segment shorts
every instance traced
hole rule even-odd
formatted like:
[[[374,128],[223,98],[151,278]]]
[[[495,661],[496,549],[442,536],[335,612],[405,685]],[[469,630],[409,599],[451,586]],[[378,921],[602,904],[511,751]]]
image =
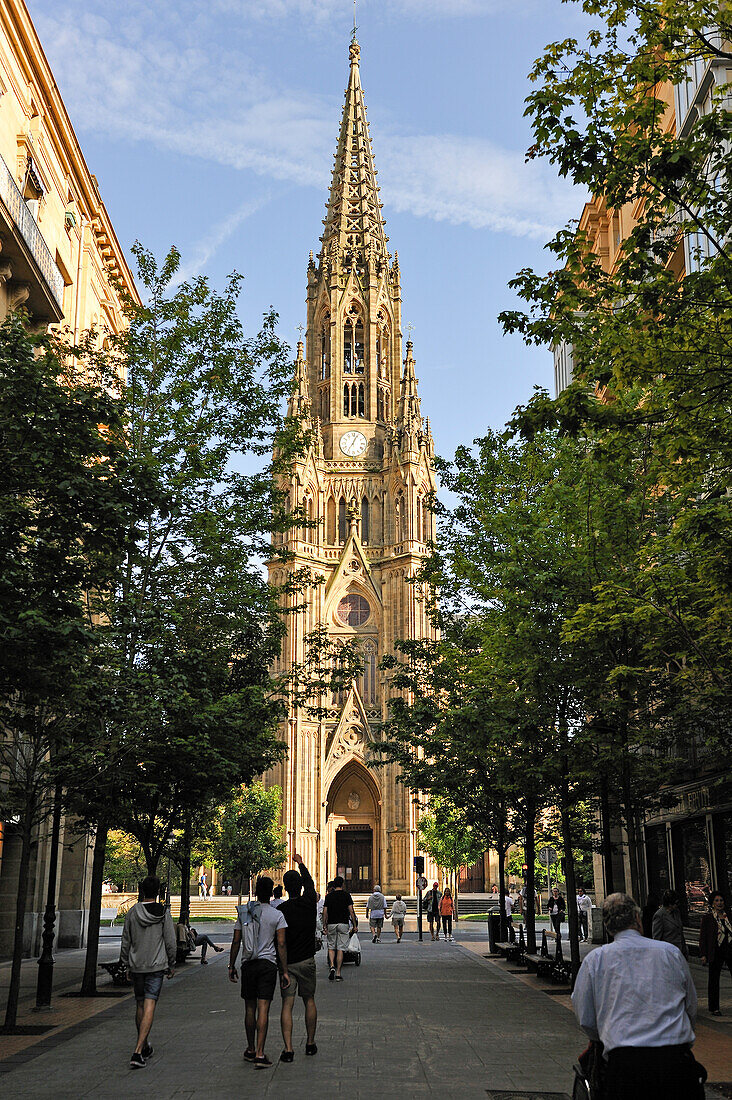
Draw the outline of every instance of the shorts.
[[[276,989],[278,978],[278,966],[269,960],[257,958],[243,963],[241,970],[241,995],[246,1001],[263,1000],[272,1001]]]
[[[349,928],[349,924],[331,924],[328,927],[327,941],[329,950],[346,950],[350,941]]]
[[[166,971],[157,971],[148,973],[132,973],[133,986],[135,998],[139,1001],[148,999],[154,1001],[158,1000],[161,992],[163,981]]]
[[[290,986],[281,990],[283,999],[294,998],[297,994],[304,999],[314,997],[316,988],[316,966],[314,958],[310,958],[288,965],[288,971],[290,979]]]
[[[371,925],[379,930],[383,929],[384,917],[370,917],[369,921]]]
[[[403,928],[404,926],[404,917],[399,917],[397,918],[392,918],[392,922],[394,927],[398,927]]]

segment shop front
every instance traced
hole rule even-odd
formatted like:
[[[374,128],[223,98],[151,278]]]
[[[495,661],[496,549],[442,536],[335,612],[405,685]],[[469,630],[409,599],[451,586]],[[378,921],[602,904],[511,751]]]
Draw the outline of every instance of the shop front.
[[[670,811],[646,822],[644,832],[648,897],[660,904],[664,890],[671,888],[677,890],[685,924],[689,927],[699,927],[712,890],[720,890],[728,900],[732,897],[732,783],[726,781],[714,784],[698,784],[678,791],[676,804]]]

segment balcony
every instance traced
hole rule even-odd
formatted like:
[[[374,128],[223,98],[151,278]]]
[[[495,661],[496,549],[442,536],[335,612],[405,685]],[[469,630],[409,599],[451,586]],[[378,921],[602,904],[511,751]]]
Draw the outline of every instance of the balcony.
[[[62,320],[64,284],[63,277],[20,190],[4,159],[0,157],[0,269],[6,282],[11,282],[9,297],[13,302],[12,283],[23,290],[17,297],[17,304],[23,304],[34,321],[48,324]]]

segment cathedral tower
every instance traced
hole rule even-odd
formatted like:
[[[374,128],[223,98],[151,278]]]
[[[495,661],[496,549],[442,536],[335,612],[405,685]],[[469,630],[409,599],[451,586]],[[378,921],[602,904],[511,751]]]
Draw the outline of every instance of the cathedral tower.
[[[386,890],[412,893],[416,822],[409,792],[396,781],[396,766],[367,767],[365,747],[387,712],[387,682],[377,665],[398,639],[422,637],[432,632],[421,591],[411,582],[434,534],[428,499],[434,489],[433,444],[428,422],[422,419],[411,340],[403,357],[399,255],[389,253],[359,71],[360,47],[354,38],[350,48],[350,73],[320,251],[307,268],[307,340],[298,344],[295,391],[289,411],[305,418],[312,440],[308,453],[298,457],[284,486],[292,507],[302,507],[313,526],[288,534],[293,563],[270,565],[271,582],[282,584],[286,570],[307,568],[321,583],[310,591],[305,610],[292,616],[283,648],[282,669],[304,659],[304,637],[322,623],[333,638],[359,639],[365,671],[348,689],[329,699],[327,716],[321,721],[294,707],[283,732],[290,755],[269,777],[283,787],[283,816],[290,852],[298,851],[322,883],[341,872],[352,892],[370,891],[376,881]]]

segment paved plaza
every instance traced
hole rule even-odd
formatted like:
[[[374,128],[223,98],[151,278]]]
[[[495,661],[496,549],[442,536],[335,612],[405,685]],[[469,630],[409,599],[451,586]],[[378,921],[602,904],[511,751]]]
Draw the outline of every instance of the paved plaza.
[[[211,956],[208,967],[190,961],[171,982],[165,984],[152,1037],[156,1053],[143,1071],[127,1068],[134,1044],[133,1003],[130,996],[92,1001],[96,1015],[89,1017],[79,999],[57,997],[57,1014],[76,1011],[79,1017],[62,1031],[60,1026],[0,1063],[4,1096],[56,1099],[153,1096],[158,1100],[238,1096],[316,1097],[336,1086],[340,1095],[351,1097],[440,1095],[449,1098],[508,1097],[514,1094],[571,1095],[573,1061],[586,1044],[569,1008],[569,997],[515,973],[515,968],[482,957],[488,951],[482,926],[460,928],[458,944],[418,942],[412,934],[398,947],[390,932],[378,946],[364,934],[362,966],[345,965],[343,984],[327,982],[323,954],[319,958],[317,1057],[305,1058],[301,1004],[296,1007],[294,1064],[280,1064],[279,1000],[275,1001],[266,1051],[275,1064],[272,1070],[256,1070],[244,1061],[243,1005],[237,988],[227,981],[228,952]],[[704,1020],[704,1031],[721,1057],[732,1063],[732,1025]],[[207,928],[217,943],[229,944],[232,927],[218,924]],[[59,983],[70,980],[71,966],[60,954]],[[111,956],[116,950],[118,930],[106,942],[104,953]],[[0,1058],[7,1051],[16,1040],[0,1037]],[[36,1023],[62,1023],[59,1018],[35,1016]],[[24,968],[34,978],[33,962]]]

